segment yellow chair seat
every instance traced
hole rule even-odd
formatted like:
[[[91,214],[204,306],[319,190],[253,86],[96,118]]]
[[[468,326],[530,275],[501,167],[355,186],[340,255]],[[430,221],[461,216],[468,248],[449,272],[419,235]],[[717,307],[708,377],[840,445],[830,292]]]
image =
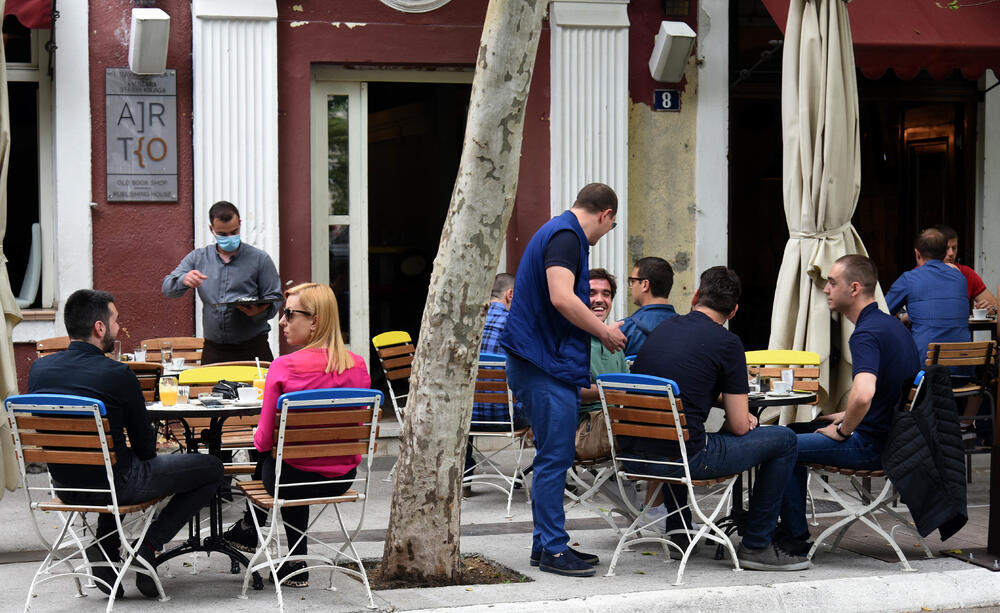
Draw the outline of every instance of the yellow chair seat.
[[[230,381],[251,383],[258,378],[258,369],[254,366],[213,366],[209,365],[182,371],[178,376],[178,382],[182,385],[213,385],[223,379]],[[262,369],[262,373],[266,376],[268,369]]]
[[[818,366],[820,363],[820,357],[816,352],[797,350],[755,350],[745,352],[747,364],[756,365],[789,365]]]

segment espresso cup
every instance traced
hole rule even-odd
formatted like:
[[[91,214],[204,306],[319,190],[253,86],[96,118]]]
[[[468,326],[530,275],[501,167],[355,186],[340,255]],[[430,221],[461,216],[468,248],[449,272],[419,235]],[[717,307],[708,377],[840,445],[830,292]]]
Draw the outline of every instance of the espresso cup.
[[[978,320],[987,319],[988,315],[988,309],[972,308],[972,318]]]
[[[238,400],[242,403],[249,403],[259,401],[263,392],[255,387],[249,386],[247,387],[241,387],[237,388]]]
[[[773,392],[779,394],[787,394],[791,392],[791,383],[784,381],[773,380]]]

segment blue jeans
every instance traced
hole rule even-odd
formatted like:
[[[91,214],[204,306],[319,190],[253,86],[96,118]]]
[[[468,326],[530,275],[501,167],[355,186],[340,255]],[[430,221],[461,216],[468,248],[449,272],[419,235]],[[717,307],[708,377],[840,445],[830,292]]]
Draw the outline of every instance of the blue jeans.
[[[148,460],[133,459],[129,467],[120,473],[115,474],[115,489],[119,504],[126,505],[173,494],[172,498],[160,511],[148,530],[146,539],[156,550],[160,550],[202,507],[207,506],[223,482],[224,471],[222,461],[213,455],[177,453],[156,456]],[[64,492],[60,496],[63,500],[72,504],[81,503],[108,503],[108,495],[84,492]],[[114,516],[108,513],[98,515],[98,537],[116,531]],[[72,483],[62,486],[73,487]]]
[[[533,550],[541,548],[550,553],[560,553],[568,548],[569,537],[565,529],[565,515],[563,505],[566,475],[575,458],[575,437],[580,394],[578,387],[555,378],[526,361],[510,354],[507,361],[507,371],[509,386],[526,408],[526,414],[533,430],[536,453],[533,463],[534,469],[532,486]]]
[[[821,433],[798,434],[798,457],[797,462],[822,464],[846,468],[865,469],[881,469],[881,445],[863,436],[859,433],[855,433],[845,441],[836,441]],[[796,465],[792,479],[788,481],[783,497],[781,511],[782,531],[789,536],[801,536],[809,533],[806,518],[806,498],[807,468]]]
[[[748,514],[743,527],[743,543],[746,548],[759,549],[769,546],[781,510],[782,496],[791,477],[797,455],[796,436],[790,429],[780,426],[757,427],[741,437],[725,432],[707,434],[705,448],[688,459],[692,479],[705,479],[731,474],[738,474],[754,466],[758,467]],[[629,462],[625,462],[626,468],[631,471],[668,477],[683,476],[683,467]],[[669,486],[681,506],[687,502],[687,488],[683,486]],[[624,452],[626,456],[663,461],[666,457],[645,453]],[[680,517],[676,514],[668,518],[667,530],[682,528]],[[669,492],[665,491],[665,502],[669,510],[673,505]],[[684,516],[689,525],[690,511],[685,511]]]

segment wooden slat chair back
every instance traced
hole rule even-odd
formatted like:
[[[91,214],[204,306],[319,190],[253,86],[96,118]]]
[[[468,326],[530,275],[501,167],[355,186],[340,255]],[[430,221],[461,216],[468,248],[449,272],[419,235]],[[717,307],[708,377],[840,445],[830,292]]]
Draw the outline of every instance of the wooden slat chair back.
[[[134,561],[142,566],[133,569],[153,577],[162,602],[166,598],[155,570],[146,560],[137,557],[138,546],[132,543],[141,543],[152,521],[154,508],[161,498],[125,505],[119,503],[115,489],[113,469],[117,456],[104,403],[98,400],[79,396],[52,394],[27,394],[8,397],[5,402],[22,478],[27,494],[29,509],[37,535],[49,552],[36,572],[29,588],[25,611],[31,606],[37,584],[59,577],[74,578],[78,597],[83,597],[79,577],[84,576],[104,584],[110,593],[107,611],[111,612],[117,590],[125,573]],[[102,487],[61,487],[58,493],[85,492],[95,495],[96,500],[85,504],[71,504],[60,499],[50,486],[33,486],[27,481],[25,467],[28,462],[82,466],[105,467],[106,484]],[[96,544],[102,548],[108,543],[96,541],[93,536],[79,537],[73,526],[84,513],[113,514],[116,520],[117,537],[128,553],[121,567],[112,567],[116,577],[113,585],[93,575],[93,566],[110,566],[107,562],[92,564],[84,555],[85,549]],[[43,535],[41,526],[49,527],[56,516],[63,522],[55,540]],[[87,525],[86,533],[96,534],[95,526]],[[125,514],[136,514],[129,522],[122,519]]]
[[[178,376],[179,385],[211,386],[222,380],[245,383],[250,383],[259,378],[262,373],[266,379],[267,369],[262,365],[260,372],[253,363],[246,365],[225,365],[213,364],[189,369],[181,371]]]
[[[158,385],[163,369],[161,364],[149,362],[128,362],[127,364],[132,372],[135,374],[140,384],[145,402],[154,402],[158,397]]]
[[[147,362],[161,362],[161,347],[164,342],[170,342],[172,346],[173,357],[177,358],[181,357],[185,358],[185,364],[190,364],[200,365],[202,352],[204,345],[204,339],[197,337],[163,337],[143,340],[139,343],[147,352]]]
[[[810,463],[802,463],[812,473],[825,474],[839,474],[847,477],[849,482],[843,487],[838,487],[827,478],[809,481],[819,483],[823,490],[844,509],[843,517],[823,531],[815,540],[807,556],[811,560],[823,542],[836,532],[836,538],[831,549],[836,550],[847,530],[859,520],[884,538],[896,554],[904,569],[910,571],[914,570],[893,537],[896,527],[909,532],[917,539],[927,558],[934,557],[925,541],[912,526],[911,522],[894,510],[891,504],[895,498],[893,486],[883,469],[858,469]],[[909,411],[923,389],[924,371],[920,371],[909,388],[901,406],[904,411]],[[877,512],[887,514],[899,521],[900,525],[894,527],[887,533],[875,516]],[[870,480],[874,478],[884,478],[883,487],[877,495],[872,491]]]
[[[498,489],[507,496],[507,508],[505,517],[511,517],[510,509],[514,490],[527,483],[521,465],[528,427],[515,429],[514,405],[515,401],[507,382],[505,355],[480,353],[474,390],[474,403],[506,404],[506,419],[499,421],[487,421],[473,420],[470,424],[470,436],[476,462],[472,470],[483,469],[483,472],[468,474],[463,477],[463,485],[483,484]],[[506,472],[498,462],[500,453],[509,450],[515,450],[514,469]],[[488,450],[478,444],[479,439],[488,439],[507,438],[506,444],[496,449]],[[524,487],[526,495],[530,498],[530,492]]]
[[[289,560],[310,560],[308,568],[327,567],[360,580],[366,588],[370,609],[375,607],[364,564],[352,541],[364,522],[373,456],[377,448],[378,424],[382,393],[372,389],[339,388],[293,392],[282,395],[278,400],[279,413],[274,423],[272,456],[276,459],[274,495],[268,494],[262,481],[240,482],[239,487],[247,494],[248,502],[268,512],[266,527],[252,514],[260,545],[247,566],[242,593],[245,597],[253,573],[266,568],[274,575],[279,567]],[[361,455],[364,467],[352,481],[352,485],[362,484],[358,489],[349,489],[340,496],[300,499],[286,497],[302,484],[281,484],[281,470],[285,460],[318,458],[342,455]],[[321,505],[320,515],[329,505],[335,509],[344,541],[339,550],[306,532],[298,537],[332,552],[332,556],[319,554],[313,547],[307,555],[290,557],[297,543],[288,543],[283,554],[280,537],[281,509],[286,507]],[[362,502],[358,526],[349,531],[341,518],[339,504],[357,501]],[[310,486],[323,482],[346,483],[341,477],[327,478],[317,474]],[[335,563],[341,555],[356,565],[356,569]],[[275,586],[280,608],[283,601],[280,581]],[[264,553],[277,550],[277,555]],[[293,572],[285,579],[296,577]]]
[[[415,348],[409,333],[402,331],[389,331],[373,336],[372,341],[385,377],[388,395],[401,432],[403,428],[404,413],[409,395],[409,380]],[[391,481],[395,472],[395,463],[384,480]]]
[[[37,357],[42,357],[65,350],[72,340],[67,336],[60,337],[54,337],[40,340],[36,342],[36,349]]]
[[[978,396],[987,401],[987,406],[991,407],[995,405],[992,389],[997,377],[997,341],[984,341],[945,343],[929,343],[925,362],[927,366],[938,364],[945,366],[967,366],[975,367],[975,372],[971,379],[952,388],[954,398],[972,398]],[[990,447],[974,445],[965,449],[967,482],[972,484],[972,455],[992,452]],[[991,416],[980,416],[979,419],[993,420]]]
[[[686,487],[688,496],[687,505],[681,505],[675,497],[670,514],[678,514],[684,524],[682,509],[689,506],[695,520],[703,524],[699,531],[685,525],[682,531],[690,536],[689,546],[684,550],[674,585],[680,585],[687,562],[694,548],[701,539],[710,540],[728,549],[735,569],[740,569],[736,552],[728,535],[715,522],[728,506],[737,475],[721,475],[708,479],[695,480],[691,478],[685,442],[691,438],[676,382],[660,377],[623,373],[598,375],[597,381],[603,409],[609,430],[613,461],[619,476],[632,481],[646,480],[654,487],[653,498],[667,484]],[[681,548],[668,538],[671,534],[644,536],[654,522],[663,521],[662,516],[652,519],[646,515],[647,508],[640,509],[632,503],[622,484],[623,478],[618,480],[622,500],[629,508],[629,516],[634,518],[630,526],[622,532],[607,575],[612,576],[622,550],[632,545],[649,542],[658,543],[664,548],[664,554],[669,557],[668,547]],[[679,457],[656,460],[635,457],[619,447],[620,436],[658,440],[664,446],[675,443],[680,451]],[[671,467],[680,474],[674,478],[654,475],[656,464]],[[701,503],[710,503],[715,507],[707,514],[701,510]],[[698,497],[696,487],[709,490]]]

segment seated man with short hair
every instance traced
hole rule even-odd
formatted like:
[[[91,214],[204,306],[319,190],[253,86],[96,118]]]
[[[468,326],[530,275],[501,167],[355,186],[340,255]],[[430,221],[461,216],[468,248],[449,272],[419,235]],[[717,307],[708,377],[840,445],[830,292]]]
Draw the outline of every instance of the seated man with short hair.
[[[163,496],[174,495],[150,526],[137,554],[152,563],[156,555],[199,509],[207,505],[224,480],[221,459],[206,454],[156,454],[155,436],[138,380],[126,364],[108,359],[104,354],[112,349],[119,329],[118,315],[113,296],[108,292],[85,289],[76,291],[67,299],[64,310],[65,326],[72,341],[67,350],[37,359],[29,370],[28,393],[48,393],[84,396],[102,401],[106,408],[117,461],[114,467],[115,485],[118,502],[124,506]],[[60,491],[59,487],[76,488],[108,488],[105,466],[80,466],[53,464],[49,469],[59,497],[68,504],[107,504],[107,495],[85,492]],[[146,597],[158,597],[158,592],[152,577],[137,572],[135,585]],[[98,515],[97,538],[116,532],[115,519],[110,513]],[[114,563],[120,563],[119,543],[113,535],[100,541]],[[92,573],[111,584],[115,581],[112,568],[94,566]],[[97,544],[85,550],[90,563],[106,561]],[[98,582],[98,587],[107,594],[110,588]],[[131,447],[126,444],[126,430]]]
[[[690,438],[685,444],[692,479],[705,479],[740,473],[752,467],[758,466],[750,507],[741,531],[743,538],[737,552],[741,567],[758,570],[802,570],[810,567],[810,562],[789,554],[772,542],[783,494],[792,474],[797,451],[795,433],[782,426],[757,427],[757,419],[749,413],[747,369],[743,343],[723,326],[737,311],[742,284],[735,272],[719,265],[703,272],[690,314],[668,319],[649,335],[632,368],[632,372],[669,378],[678,384]],[[678,443],[620,436],[619,441],[623,450],[639,458],[657,461],[676,461],[680,454]],[[721,391],[725,415],[722,432],[706,434],[704,422]],[[641,463],[628,465],[628,469],[643,473],[674,477],[683,475],[683,467]],[[687,502],[687,488],[682,486],[670,486],[680,505]],[[682,529],[680,518],[675,514],[667,518],[667,530]],[[690,527],[690,512],[685,508],[685,521]]]
[[[633,303],[640,307],[635,313],[623,319],[621,330],[627,339],[627,345],[624,352],[627,357],[638,354],[649,334],[664,321],[678,314],[669,302],[669,295],[672,288],[674,275],[671,265],[665,260],[658,257],[644,257],[637,261],[628,280],[630,292]]]

